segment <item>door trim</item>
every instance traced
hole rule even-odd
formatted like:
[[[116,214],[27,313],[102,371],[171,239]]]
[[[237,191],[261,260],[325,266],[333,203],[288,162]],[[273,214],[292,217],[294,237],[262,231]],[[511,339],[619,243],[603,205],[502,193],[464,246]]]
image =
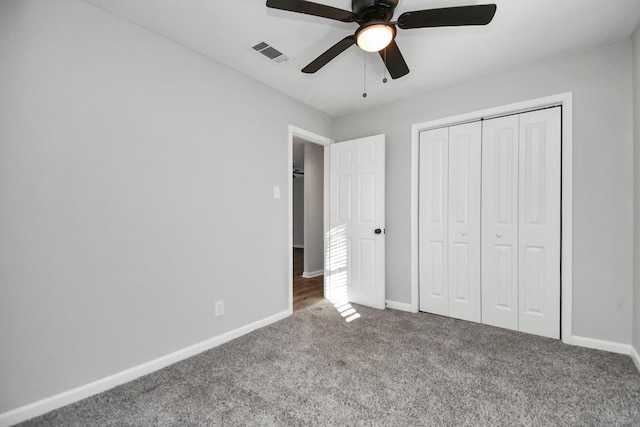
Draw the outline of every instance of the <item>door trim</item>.
[[[411,136],[411,203],[410,210],[411,214],[410,227],[411,258],[410,262],[411,268],[411,296],[410,305],[413,312],[419,312],[418,241],[418,194],[419,172],[419,137],[421,131],[459,124],[509,114],[515,114],[537,109],[554,106],[562,106],[562,121],[561,204],[561,334],[561,340],[568,344],[573,344],[572,335],[572,209],[572,168],[573,164],[572,160],[573,130],[572,117],[573,101],[572,92],[558,94],[506,105],[416,124],[412,125]]]
[[[335,143],[335,140],[311,132],[289,124],[288,133],[288,143],[287,178],[288,198],[287,202],[288,230],[288,289],[289,299],[288,308],[289,314],[293,313],[293,279],[292,275],[293,267],[293,181],[291,170],[293,159],[293,141],[294,137],[298,137],[312,143],[325,146]],[[329,165],[328,150],[325,150],[324,157],[324,186],[323,190],[324,194],[323,201],[324,205],[323,220],[323,231],[324,237],[323,246],[325,253],[325,272],[326,270],[326,249],[327,243],[326,238],[328,229],[329,207]],[[324,294],[325,298],[329,297],[327,287],[326,281],[323,280]]]

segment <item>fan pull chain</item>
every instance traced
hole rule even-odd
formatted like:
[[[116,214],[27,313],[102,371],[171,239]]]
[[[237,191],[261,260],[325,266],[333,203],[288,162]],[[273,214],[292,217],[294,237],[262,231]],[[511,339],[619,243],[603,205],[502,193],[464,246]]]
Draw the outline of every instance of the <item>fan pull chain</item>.
[[[388,80],[387,79],[386,75],[387,71],[387,48],[385,48],[384,51],[384,76],[382,81],[386,84]]]
[[[366,53],[364,53],[364,80],[363,78],[364,84],[364,88],[362,96],[365,98],[367,97],[366,88],[366,69],[367,65],[366,58]]]

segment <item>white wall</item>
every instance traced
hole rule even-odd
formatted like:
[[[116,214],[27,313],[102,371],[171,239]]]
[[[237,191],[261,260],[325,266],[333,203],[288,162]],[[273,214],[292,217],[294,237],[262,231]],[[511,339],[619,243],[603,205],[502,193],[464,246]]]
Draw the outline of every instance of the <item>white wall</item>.
[[[304,227],[304,244],[305,248],[304,265],[304,273],[314,273],[324,269],[324,264],[324,150],[324,146],[309,142],[306,142],[304,149],[305,178],[304,180],[305,192],[304,205],[305,220]]]
[[[292,165],[287,164],[288,124],[328,136],[332,130],[331,118],[191,51],[79,0],[0,1],[0,344],[0,413],[5,412],[121,371],[288,309],[289,294],[287,184]],[[225,300],[225,316],[214,318],[214,300]],[[274,184],[284,191],[280,200],[272,199]],[[252,172],[238,178],[238,167]]]
[[[634,118],[634,265],[633,332],[633,344],[638,354],[640,354],[640,26],[636,29],[633,39],[633,61],[634,65],[633,70]]]
[[[628,344],[631,340],[632,304],[632,230],[633,223],[632,88],[631,45],[627,42],[590,51],[548,60],[437,91],[371,110],[337,118],[334,137],[341,140],[379,133],[387,134],[387,225],[387,299],[401,303],[410,303],[410,153],[411,125],[431,120],[570,91],[574,94],[574,149],[573,286],[573,335]]]

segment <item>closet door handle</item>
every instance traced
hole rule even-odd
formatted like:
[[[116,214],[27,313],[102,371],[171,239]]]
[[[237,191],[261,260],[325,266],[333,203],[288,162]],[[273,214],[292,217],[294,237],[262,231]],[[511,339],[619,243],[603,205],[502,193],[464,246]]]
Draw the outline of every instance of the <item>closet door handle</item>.
[[[501,238],[502,237],[502,233],[496,233],[496,237]]]
[[[465,237],[467,233],[463,231],[459,233],[461,234],[460,235],[464,237],[464,235]]]

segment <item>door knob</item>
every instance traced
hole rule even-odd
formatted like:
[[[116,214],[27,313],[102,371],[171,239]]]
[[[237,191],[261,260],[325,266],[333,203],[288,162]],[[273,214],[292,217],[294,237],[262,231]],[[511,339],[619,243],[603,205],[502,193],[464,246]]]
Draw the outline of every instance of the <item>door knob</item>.
[[[467,233],[463,231],[459,233],[461,234],[460,235],[464,237],[464,235],[465,237]]]
[[[383,231],[379,228],[378,228],[374,230],[374,233],[377,234],[381,234],[382,232]]]
[[[496,237],[500,238],[501,236],[502,238],[502,233],[496,233]]]

